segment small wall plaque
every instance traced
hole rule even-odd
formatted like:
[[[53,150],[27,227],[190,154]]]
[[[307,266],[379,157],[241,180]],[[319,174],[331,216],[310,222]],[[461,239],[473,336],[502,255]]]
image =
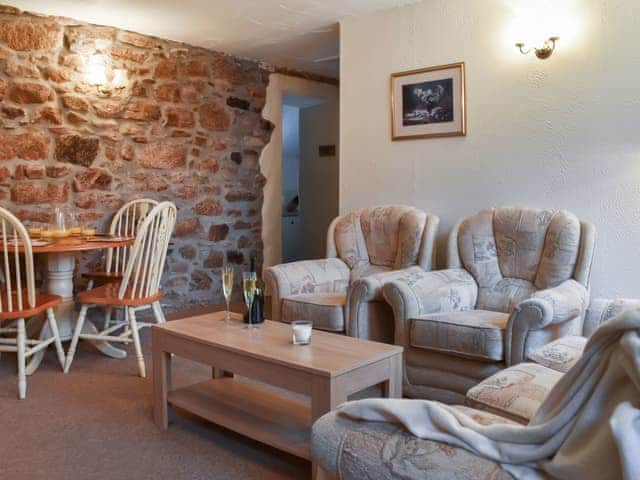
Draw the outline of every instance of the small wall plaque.
[[[322,157],[331,157],[336,155],[336,146],[334,145],[320,145],[319,148],[319,156]]]

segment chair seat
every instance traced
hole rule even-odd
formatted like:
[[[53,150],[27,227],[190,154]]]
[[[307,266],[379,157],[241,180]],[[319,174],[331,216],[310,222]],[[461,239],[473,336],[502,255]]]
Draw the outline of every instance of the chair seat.
[[[427,314],[411,319],[410,324],[410,346],[421,349],[436,351],[468,358],[490,361],[502,361],[504,357],[504,334],[509,317],[506,313],[482,310],[471,310],[467,311],[433,314]]]
[[[88,272],[83,274],[83,278],[91,280],[99,281],[104,282],[117,282],[122,280],[123,274],[122,272],[115,272],[97,271],[92,272]]]
[[[120,284],[116,283],[107,283],[107,284],[88,290],[82,292],[78,294],[78,301],[83,304],[107,305],[114,306],[130,306],[147,305],[159,300],[163,297],[163,293],[161,289],[154,295],[142,298],[131,298],[131,287],[127,288],[123,297],[118,299]]]
[[[346,293],[315,293],[313,294],[302,294],[289,297],[283,300],[282,311],[282,317],[283,321],[288,322],[299,320],[306,320],[314,322],[312,327],[323,330],[340,332],[344,331],[345,326],[344,317],[344,306],[346,302]]]
[[[23,309],[18,311],[17,309],[18,301],[17,293],[12,292],[12,305],[14,311],[10,312],[6,311],[8,308],[8,301],[9,299],[6,291],[0,291],[0,295],[2,302],[2,308],[3,312],[0,312],[0,320],[10,320],[22,318],[29,318],[40,314],[48,309],[56,306],[62,302],[62,298],[60,296],[49,294],[36,294],[35,301],[35,305],[33,308],[29,308],[27,298],[28,298],[26,290],[24,290],[22,295]]]
[[[490,412],[512,419],[521,423],[528,423],[556,383],[561,379],[562,373],[534,363],[521,363],[499,372],[487,378],[469,390],[466,395],[468,405],[478,408],[483,408]]]
[[[528,359],[536,363],[560,372],[565,373],[578,361],[582,354],[588,339],[581,336],[566,336],[558,339],[532,351],[528,355]]]

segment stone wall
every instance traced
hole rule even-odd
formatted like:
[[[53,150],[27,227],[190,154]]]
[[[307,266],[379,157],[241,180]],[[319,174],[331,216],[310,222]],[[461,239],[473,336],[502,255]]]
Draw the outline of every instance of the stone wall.
[[[261,117],[270,70],[258,63],[194,47],[106,27],[94,26],[64,18],[39,17],[0,5],[0,204],[27,222],[46,222],[54,206],[63,205],[77,212],[83,221],[93,223],[103,231],[115,210],[128,200],[144,197],[175,202],[179,210],[178,221],[163,283],[169,308],[222,302],[218,270],[224,261],[246,267],[252,254],[262,259],[261,216],[263,181],[258,160],[262,149],[269,140],[272,125]],[[126,70],[127,80],[123,89],[103,93],[88,81],[91,63],[106,60],[108,76],[111,68]],[[81,258],[79,272],[96,266],[101,256],[97,254]]]

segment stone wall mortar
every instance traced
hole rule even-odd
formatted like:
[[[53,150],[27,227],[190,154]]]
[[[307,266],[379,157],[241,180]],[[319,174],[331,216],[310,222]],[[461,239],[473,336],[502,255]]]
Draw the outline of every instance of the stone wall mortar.
[[[107,27],[96,26],[64,18],[38,16],[0,5],[0,203],[26,222],[45,222],[56,204],[75,210],[83,221],[105,230],[114,212],[127,201],[144,197],[175,202],[180,212],[163,282],[168,307],[173,309],[222,302],[219,269],[225,261],[236,263],[239,270],[247,267],[251,255],[262,259],[261,220],[264,181],[258,159],[271,134],[272,125],[261,117],[270,70],[263,64],[196,47]],[[88,82],[89,65],[96,59],[105,59],[109,68],[126,70],[126,86],[107,95]],[[79,258],[79,273],[99,266],[101,255],[95,254]]]

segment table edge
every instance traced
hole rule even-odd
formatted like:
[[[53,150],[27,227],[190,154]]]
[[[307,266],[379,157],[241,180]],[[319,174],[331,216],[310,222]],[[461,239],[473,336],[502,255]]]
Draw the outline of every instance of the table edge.
[[[166,328],[171,322],[163,324],[157,324],[152,326],[152,337],[155,335],[164,335],[176,337],[184,340],[188,340],[211,348],[216,348],[270,363],[277,364],[285,367],[310,373],[318,376],[335,378],[380,361],[394,357],[403,353],[404,347],[396,345],[384,344],[389,347],[389,350],[378,355],[368,358],[367,361],[359,364],[353,368],[349,368],[333,371],[319,369],[272,358],[253,353],[241,348],[237,348],[227,344],[221,344],[211,345],[210,343],[189,335]],[[155,348],[152,344],[152,352]]]

